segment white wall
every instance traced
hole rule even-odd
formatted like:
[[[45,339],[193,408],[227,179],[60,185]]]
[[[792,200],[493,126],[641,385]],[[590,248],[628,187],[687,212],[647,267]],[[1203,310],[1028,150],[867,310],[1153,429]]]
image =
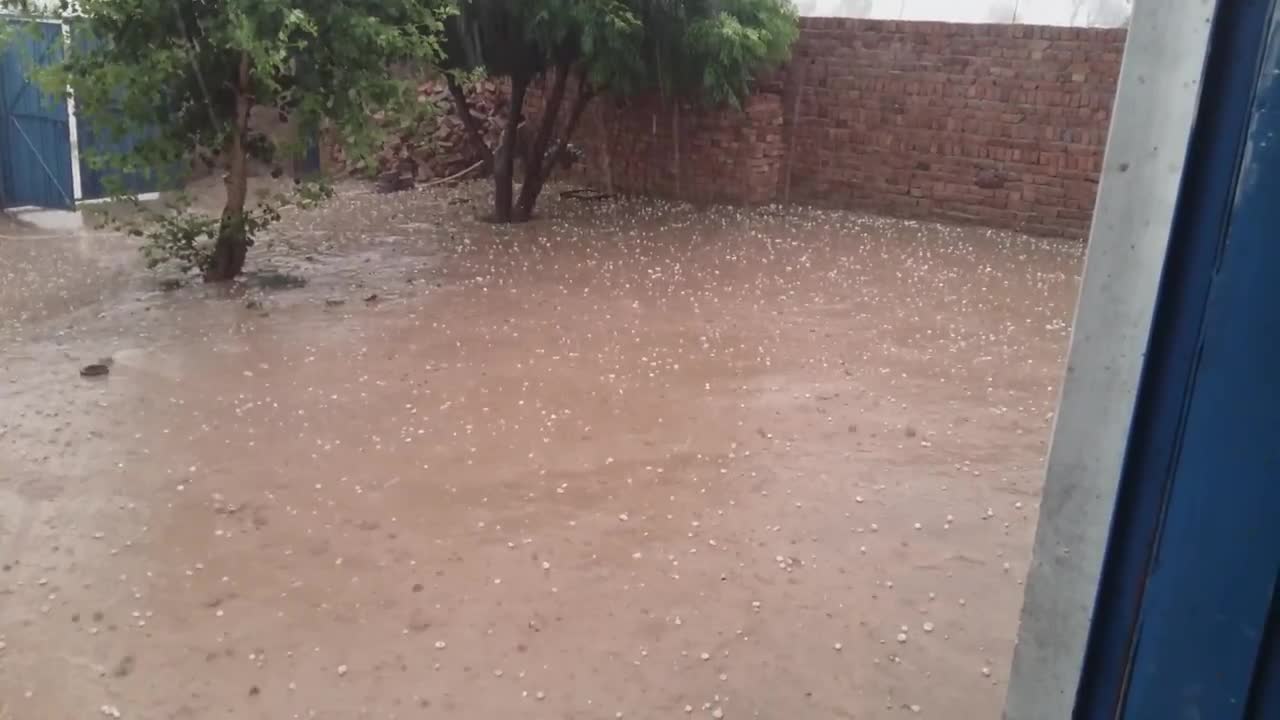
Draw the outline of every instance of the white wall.
[[[29,0],[30,15],[43,16],[54,14],[60,9],[60,0]],[[6,4],[5,5],[4,0],[0,0],[0,15],[14,15],[19,14],[19,10]]]
[[[802,16],[945,21],[955,22],[1035,24],[1088,27],[1119,27],[1127,25],[1134,0],[795,0]]]
[[[985,23],[1008,23],[1090,27],[1126,27],[1132,10],[1133,0],[795,0],[802,16],[843,17]],[[57,0],[33,0],[33,6],[57,10]]]

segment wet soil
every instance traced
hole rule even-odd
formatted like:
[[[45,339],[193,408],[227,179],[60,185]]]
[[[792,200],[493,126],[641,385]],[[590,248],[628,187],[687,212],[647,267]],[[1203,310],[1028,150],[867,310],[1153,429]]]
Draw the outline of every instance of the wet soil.
[[[166,293],[142,272],[127,241],[101,234],[50,236],[6,226],[0,258],[0,718],[524,718],[995,718],[1000,713],[1038,504],[1043,461],[1082,257],[1079,244],[819,211],[702,209],[642,202],[548,204],[541,220],[515,229],[474,222],[481,187],[383,197],[348,190],[324,209],[289,214],[271,243],[254,249],[251,279],[228,289],[194,286]],[[79,367],[110,356],[110,375],[81,379]]]

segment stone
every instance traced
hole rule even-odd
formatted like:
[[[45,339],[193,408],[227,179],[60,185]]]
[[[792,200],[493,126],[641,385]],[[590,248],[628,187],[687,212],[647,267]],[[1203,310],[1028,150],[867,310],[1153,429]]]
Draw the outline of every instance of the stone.
[[[104,363],[93,363],[83,366],[80,370],[81,377],[90,378],[102,377],[107,376],[110,372],[110,366]]]

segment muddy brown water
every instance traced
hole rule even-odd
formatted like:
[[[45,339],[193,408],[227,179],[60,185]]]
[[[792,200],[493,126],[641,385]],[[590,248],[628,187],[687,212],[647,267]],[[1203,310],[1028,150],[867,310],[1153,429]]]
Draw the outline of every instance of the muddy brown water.
[[[257,268],[306,276],[307,287],[157,290],[122,239],[95,235],[0,240],[0,366],[0,718],[452,718],[997,718],[1003,700],[1048,437],[1082,256],[1079,244],[818,211],[704,210],[642,202],[548,204],[544,218],[520,229],[495,228],[471,221],[477,188],[383,197],[348,191],[322,210],[291,214],[269,245],[255,249]],[[108,378],[80,379],[78,367],[107,355],[115,360]]]

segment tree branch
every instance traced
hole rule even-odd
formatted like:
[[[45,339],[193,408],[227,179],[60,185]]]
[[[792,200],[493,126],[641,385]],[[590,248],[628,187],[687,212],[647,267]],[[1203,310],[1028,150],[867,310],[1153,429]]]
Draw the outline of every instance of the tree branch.
[[[589,102],[595,97],[595,91],[591,87],[586,75],[586,71],[582,70],[579,75],[578,89],[563,133],[557,144],[548,154],[545,165],[548,176],[553,168],[561,162],[563,153],[567,150],[573,135]]]
[[[551,171],[546,162],[552,155],[547,151],[554,134],[567,89],[570,66],[564,63],[555,65],[552,86],[546,98],[541,120],[534,140],[526,149],[526,158],[524,176],[517,208],[517,219],[522,221],[530,218],[539,195],[545,182]]]
[[[251,93],[251,61],[248,53],[242,53],[238,68],[236,95],[237,101],[237,129],[240,135],[244,136],[248,133],[251,112],[254,104],[254,99]]]
[[[568,65],[560,64],[555,66],[552,86],[544,104],[542,121],[534,142],[527,149],[527,163],[538,172],[542,171],[541,165],[547,156],[547,148],[555,131],[560,111],[567,88],[570,69]]]
[[[491,166],[493,162],[493,152],[485,140],[484,131],[478,119],[472,114],[465,90],[452,74],[446,73],[446,81],[458,115],[463,125],[467,135],[480,154],[484,163]]]

